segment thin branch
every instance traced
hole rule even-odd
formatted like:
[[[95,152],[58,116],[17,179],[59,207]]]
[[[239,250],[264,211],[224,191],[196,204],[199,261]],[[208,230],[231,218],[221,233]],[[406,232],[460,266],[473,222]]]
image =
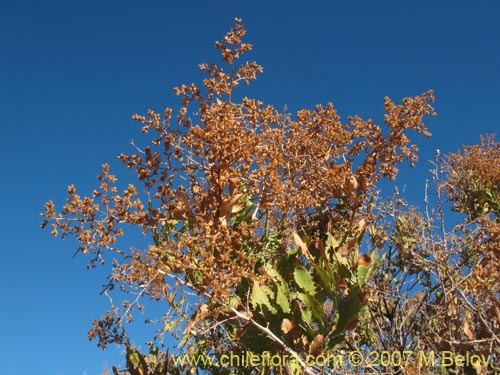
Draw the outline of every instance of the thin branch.
[[[279,337],[266,327],[263,326],[257,322],[249,316],[226,304],[222,304],[227,308],[230,309],[232,313],[236,315],[237,317],[250,323],[259,330],[264,333],[276,343],[287,353],[296,358],[299,363],[304,370],[305,374],[312,375],[317,375],[306,363],[299,355],[298,353],[284,343]]]

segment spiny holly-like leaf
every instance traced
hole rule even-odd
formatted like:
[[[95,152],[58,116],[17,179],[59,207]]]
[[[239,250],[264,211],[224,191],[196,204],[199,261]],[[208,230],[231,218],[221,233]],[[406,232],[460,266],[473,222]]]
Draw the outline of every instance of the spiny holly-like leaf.
[[[310,309],[306,307],[300,309],[301,316],[303,321],[306,325],[306,327],[312,330],[311,323],[312,318],[312,314],[311,309]]]
[[[255,309],[265,307],[273,314],[277,314],[277,310],[271,303],[270,299],[273,293],[268,289],[259,285],[259,283],[255,282],[252,288],[251,296],[251,300],[252,304]]]
[[[282,311],[287,314],[291,312],[289,297],[290,297],[290,292],[287,284],[281,275],[275,269],[270,267],[266,267],[267,274],[274,280],[275,284],[273,289],[276,290],[276,302]]]
[[[290,304],[289,299],[289,293],[288,289],[286,289],[280,284],[278,284],[277,287],[276,302],[283,312],[283,313],[287,314],[291,312]]]
[[[296,282],[299,286],[301,288],[312,296],[316,295],[316,290],[312,276],[308,270],[302,266],[299,266],[295,268],[294,274],[294,278]]]

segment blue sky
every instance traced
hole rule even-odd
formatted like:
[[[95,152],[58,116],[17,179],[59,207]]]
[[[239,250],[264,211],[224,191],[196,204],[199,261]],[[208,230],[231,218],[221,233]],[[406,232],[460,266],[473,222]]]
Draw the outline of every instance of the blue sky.
[[[140,142],[140,132],[130,118],[132,113],[178,105],[171,87],[185,83],[200,82],[197,63],[219,61],[213,45],[232,26],[234,17],[242,17],[254,50],[249,57],[264,66],[264,74],[245,93],[281,108],[286,105],[293,111],[332,101],[343,117],[353,113],[381,120],[383,99],[387,95],[396,100],[434,88],[439,116],[428,122],[434,137],[429,140],[418,139],[421,150],[421,162],[416,170],[402,170],[401,179],[416,204],[421,203],[427,163],[438,147],[444,153],[457,150],[461,145],[478,143],[480,134],[497,132],[500,84],[500,4],[499,0],[461,1],[342,0],[334,1],[213,1],[185,2],[113,0],[55,1],[0,0],[0,155],[2,163],[0,190],[0,247],[2,258],[0,265],[0,356],[2,374],[76,375],[98,375],[104,366],[124,362],[115,350],[102,351],[85,338],[91,322],[107,308],[107,302],[99,293],[106,270],[85,271],[85,258],[73,257],[75,242],[55,240],[39,227],[39,214],[45,201],[51,199],[60,205],[64,200],[67,185],[74,183],[82,194],[90,192],[102,163],[109,161],[118,176],[122,171],[115,157],[118,153],[131,151],[130,139]]]

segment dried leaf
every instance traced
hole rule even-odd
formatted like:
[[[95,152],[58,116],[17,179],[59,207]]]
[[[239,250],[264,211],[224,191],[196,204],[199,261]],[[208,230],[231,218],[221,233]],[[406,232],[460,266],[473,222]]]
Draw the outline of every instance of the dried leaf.
[[[470,318],[470,314],[467,310],[466,313],[466,317],[463,321],[463,326],[464,332],[466,335],[470,340],[474,340],[475,338],[473,332],[472,332],[469,324]]]
[[[350,176],[349,179],[349,183],[350,187],[353,191],[358,189],[358,184],[357,180],[354,176]]]
[[[296,233],[294,230],[293,235],[295,246],[299,248],[300,249],[302,254],[309,258],[311,257],[311,254],[310,254],[307,246],[300,237],[297,232]]]
[[[231,213],[234,214],[240,212],[246,207],[246,203],[244,202],[238,202],[240,203],[235,203],[231,208]]]
[[[240,178],[238,177],[232,177],[230,178],[228,183],[229,187],[229,192],[231,196],[233,196],[236,188],[237,187],[240,180]]]
[[[363,232],[366,227],[366,221],[363,217],[358,223],[357,225],[358,229],[359,232]]]
[[[368,291],[363,291],[358,294],[359,301],[364,305],[370,300],[371,293]]]
[[[317,356],[321,354],[323,349],[324,337],[322,334],[317,334],[311,343],[309,347],[309,354],[313,356]]]
[[[225,218],[226,224],[229,219],[229,217],[231,213],[235,213],[240,211],[245,207],[245,203],[238,202],[244,195],[240,193],[237,193],[223,203],[221,208],[220,210],[219,217],[221,221]],[[241,210],[240,208],[241,205]]]
[[[294,328],[294,323],[288,319],[286,318],[282,320],[281,328],[282,332],[287,336],[291,333]]]
[[[345,328],[346,331],[351,330],[353,330],[357,325],[359,321],[359,318],[355,318],[346,325]]]
[[[208,305],[204,304],[200,306],[200,307],[191,317],[187,323],[184,332],[184,334],[190,334],[195,326],[201,321],[207,317],[209,313]]]
[[[344,256],[346,256],[350,254],[350,252],[349,248],[347,244],[343,244],[338,250],[338,254]]]
[[[325,247],[322,240],[320,239],[318,239],[316,243],[316,245],[320,253],[321,258],[326,261],[327,261],[326,253],[325,251]]]
[[[308,338],[303,333],[300,338],[300,340],[302,344],[303,347],[306,348],[308,346],[309,342]]]
[[[367,254],[359,254],[357,258],[357,264],[360,266],[366,266],[370,265],[371,261],[371,257]]]

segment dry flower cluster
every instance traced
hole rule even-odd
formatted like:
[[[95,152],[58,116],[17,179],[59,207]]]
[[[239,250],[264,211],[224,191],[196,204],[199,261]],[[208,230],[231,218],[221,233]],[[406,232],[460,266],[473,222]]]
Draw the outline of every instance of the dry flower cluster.
[[[254,99],[244,98],[236,102],[233,91],[255,79],[263,70],[256,62],[239,63],[239,58],[253,47],[243,41],[246,31],[238,18],[235,25],[216,47],[222,55],[223,65],[199,64],[207,76],[200,88],[194,84],[174,88],[181,104],[176,116],[173,109],[133,116],[150,144],[129,155],[118,155],[126,167],[136,172],[139,186],[131,184],[120,192],[114,175],[106,164],[98,178],[100,186],[88,197],[79,197],[74,186],[68,187],[69,198],[60,212],[50,200],[45,206],[43,227],[50,226],[53,236],[75,236],[82,254],[91,255],[90,268],[110,255],[115,258],[106,291],[113,306],[95,325],[88,335],[104,347],[112,342],[127,345],[127,371],[132,374],[184,373],[189,368],[172,368],[153,345],[149,357],[135,351],[126,333],[126,323],[144,309],[146,296],[165,305],[156,344],[160,345],[166,331],[180,341],[179,350],[192,355],[271,351],[293,355],[300,359],[297,365],[278,368],[226,368],[205,366],[202,370],[213,373],[318,373],[303,361],[304,356],[354,348],[384,350],[429,349],[474,350],[491,353],[498,352],[498,205],[477,197],[470,223],[437,233],[436,223],[443,223],[443,197],[446,191],[462,212],[471,203],[464,180],[471,173],[468,183],[481,183],[484,190],[498,192],[498,169],[491,168],[492,149],[498,162],[500,149],[491,139],[479,147],[451,156],[446,190],[437,179],[439,210],[422,214],[407,208],[400,198],[382,203],[378,198],[377,183],[383,178],[395,179],[402,161],[416,162],[418,148],[408,139],[411,131],[430,137],[422,118],[434,115],[432,90],[398,104],[385,97],[383,127],[354,115],[343,122],[331,103],[290,115]],[[151,246],[141,250],[119,246],[130,227],[139,227],[151,240]],[[116,286],[134,299],[116,305],[110,295]],[[377,368],[368,370],[391,373],[414,373],[410,367],[403,369]],[[344,368],[344,373],[360,369]]]

